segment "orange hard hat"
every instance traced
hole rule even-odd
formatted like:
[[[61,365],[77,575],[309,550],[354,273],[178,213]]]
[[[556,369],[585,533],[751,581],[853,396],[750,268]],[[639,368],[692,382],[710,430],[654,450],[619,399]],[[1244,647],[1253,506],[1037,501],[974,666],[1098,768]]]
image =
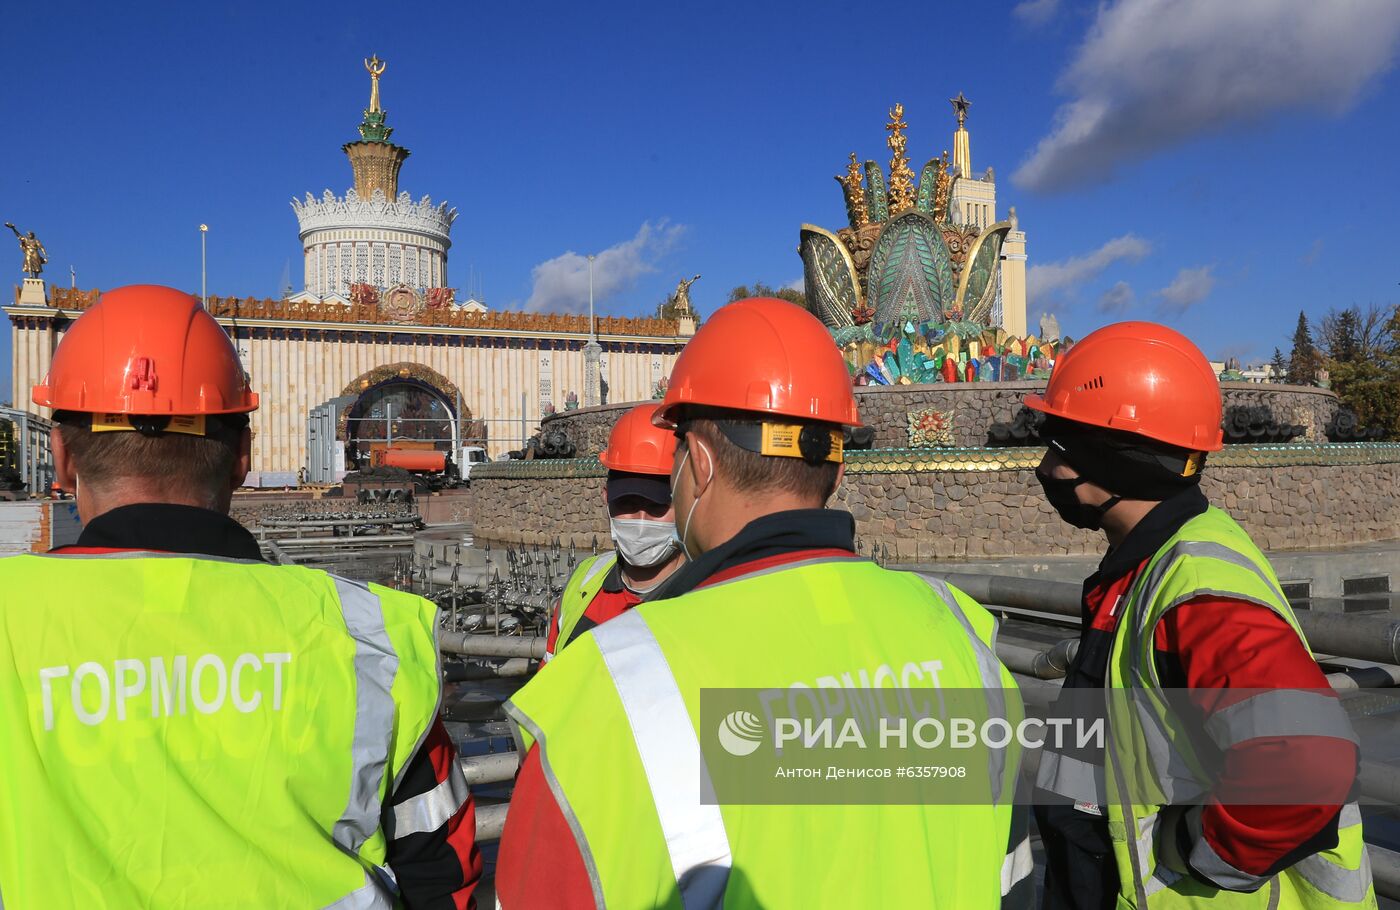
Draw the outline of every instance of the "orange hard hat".
[[[849,372],[832,336],[817,318],[797,305],[773,298],[750,298],[724,305],[704,324],[678,357],[670,377],[667,393],[655,418],[656,425],[674,429],[679,411],[688,405],[791,418],[795,422],[818,422],[861,427]]]
[[[55,410],[111,414],[193,416],[252,412],[258,407],[258,395],[250,390],[235,348],[224,330],[195,297],[172,288],[153,285],[134,285],[110,290],[72,324],[57,347],[45,382],[33,387],[32,402]]]
[[[646,403],[630,409],[614,425],[606,448],[598,456],[601,463],[611,471],[669,476],[673,466],[673,457],[678,444],[673,432],[654,426],[653,418],[660,405],[656,403]]]
[[[1222,449],[1222,399],[1218,380],[1206,357],[1187,337],[1169,327],[1149,322],[1122,322],[1103,327],[1084,337],[1057,360],[1044,395],[1028,394],[1023,403],[1032,409],[1081,424],[1126,432],[1187,450],[1208,452]]]

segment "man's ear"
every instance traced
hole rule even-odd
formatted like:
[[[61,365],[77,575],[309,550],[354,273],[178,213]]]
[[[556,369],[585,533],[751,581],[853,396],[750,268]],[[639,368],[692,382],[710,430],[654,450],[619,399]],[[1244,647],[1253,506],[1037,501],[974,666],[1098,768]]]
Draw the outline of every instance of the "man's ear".
[[[686,460],[683,471],[690,473],[693,491],[697,499],[715,479],[717,468],[714,458],[712,445],[693,430],[686,433],[686,444],[689,456]]]
[[[843,481],[846,466],[844,462],[838,465],[838,469],[836,477],[832,487],[827,497],[827,502],[832,498],[840,487]]]
[[[235,459],[230,476],[230,489],[234,490],[242,486],[250,470],[251,462],[251,427],[245,427],[240,434],[237,457]]]
[[[61,490],[71,494],[76,492],[77,472],[71,454],[67,450],[62,437],[61,426],[55,425],[50,435],[50,444],[55,470],[55,479]]]

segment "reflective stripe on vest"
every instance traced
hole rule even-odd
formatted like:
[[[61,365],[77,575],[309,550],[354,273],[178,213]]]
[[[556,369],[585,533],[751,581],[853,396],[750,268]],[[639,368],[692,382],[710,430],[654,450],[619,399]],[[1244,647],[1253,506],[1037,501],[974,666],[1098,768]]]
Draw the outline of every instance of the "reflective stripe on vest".
[[[1346,740],[1359,745],[1355,732],[1335,697],[1314,691],[1281,689],[1262,692],[1213,713],[1206,722],[1206,731],[1222,750],[1249,740],[1264,737],[1322,736]]]
[[[465,803],[469,794],[468,785],[455,756],[449,767],[447,778],[429,791],[410,798],[393,807],[395,823],[392,837],[396,840],[414,834],[436,831],[449,821]]]
[[[1018,883],[1030,875],[1034,868],[1034,863],[1029,834],[1017,846],[1012,852],[1008,854],[1003,862],[1001,878],[1001,892],[1004,897],[1010,894],[1012,888]]]
[[[1007,708],[1002,676],[1002,665],[994,653],[996,631],[997,627],[993,625],[992,642],[990,647],[979,637],[955,597],[941,578],[920,573],[919,577],[929,584],[939,598],[959,621],[975,654],[983,686],[988,698],[988,719],[1000,718],[1007,719]],[[1007,759],[1007,748],[1003,746],[990,748],[989,768],[993,805],[1000,803]]]
[[[1040,764],[1037,772],[1036,787],[1077,802],[1100,806],[1106,802],[1107,791],[1103,766],[1045,748],[1041,753]]]
[[[380,826],[380,792],[391,740],[383,733],[393,728],[395,705],[391,690],[398,671],[398,659],[387,633],[379,598],[363,584],[333,576],[345,622],[355,641],[356,712],[352,753],[352,776],[347,807],[332,829],[332,839],[353,855],[357,855],[362,845]]]
[[[1140,593],[1129,592],[1128,598],[1135,603],[1146,603],[1150,609],[1143,611],[1140,622],[1133,632],[1133,654],[1140,654],[1144,636],[1152,634],[1155,629],[1151,606],[1156,602],[1159,592],[1167,577],[1182,558],[1189,557],[1220,560],[1249,570],[1260,578],[1281,603],[1288,604],[1287,598],[1268,575],[1249,557],[1222,544],[1212,541],[1183,540],[1174,544],[1135,586]],[[1219,597],[1256,603],[1279,614],[1302,637],[1295,620],[1290,614],[1279,609],[1279,605],[1237,591],[1196,588],[1166,606],[1160,615],[1195,597],[1215,595]],[[1149,670],[1156,680],[1155,666]]]
[[[586,585],[599,574],[608,570],[616,563],[617,557],[616,551],[610,553],[600,554],[596,561],[583,576],[580,581],[581,586]]]
[[[569,579],[559,599],[559,620],[554,651],[545,653],[544,662],[550,660],[568,644],[578,623],[583,617],[596,594],[587,594],[585,589],[597,576],[610,570],[617,562],[617,552],[613,551],[594,556],[580,564],[574,575]]]
[[[366,871],[364,885],[342,898],[326,906],[322,910],[395,910],[396,904],[385,888],[370,872]]]
[[[660,820],[678,890],[686,909],[718,906],[727,885],[732,857],[719,805],[702,802],[701,790],[712,791],[698,739],[681,694],[660,647],[640,613],[634,609],[591,630],[622,703],[646,774],[648,786]]]
[[[1311,885],[1334,900],[1345,903],[1359,903],[1366,899],[1372,887],[1373,876],[1368,851],[1362,850],[1361,864],[1355,871],[1332,863],[1319,853],[1299,861],[1294,868]]]

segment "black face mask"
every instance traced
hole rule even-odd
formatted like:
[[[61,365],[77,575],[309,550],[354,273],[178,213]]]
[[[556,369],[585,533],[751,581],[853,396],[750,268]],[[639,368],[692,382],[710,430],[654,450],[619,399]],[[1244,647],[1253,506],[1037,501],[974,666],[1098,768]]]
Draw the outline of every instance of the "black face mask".
[[[1061,479],[1046,476],[1037,471],[1036,476],[1041,485],[1047,500],[1063,520],[1074,527],[1091,530],[1100,530],[1105,514],[1121,501],[1122,497],[1116,495],[1098,506],[1086,504],[1080,501],[1075,494],[1076,489],[1089,480],[1083,477]]]

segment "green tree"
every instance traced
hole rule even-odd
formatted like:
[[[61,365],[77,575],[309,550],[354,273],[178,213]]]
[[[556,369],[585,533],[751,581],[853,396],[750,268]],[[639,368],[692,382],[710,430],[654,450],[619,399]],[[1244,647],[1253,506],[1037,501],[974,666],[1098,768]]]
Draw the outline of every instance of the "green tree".
[[[1312,385],[1317,381],[1321,364],[1321,356],[1313,341],[1311,329],[1304,312],[1300,311],[1293,339],[1293,344],[1288,365],[1287,380],[1290,384],[1303,385]]]
[[[1365,311],[1352,307],[1341,310],[1333,310],[1320,322],[1320,333],[1325,353],[1324,364],[1329,374],[1331,388],[1338,396],[1342,404],[1355,412],[1362,426],[1383,428],[1392,436],[1400,431],[1400,359],[1389,355],[1400,348],[1400,309],[1394,308],[1389,313],[1372,307]]]
[[[789,288],[774,288],[760,281],[751,285],[744,285],[738,286],[731,290],[727,302],[733,302],[752,297],[771,297],[788,301],[806,308],[805,294],[801,291]]]
[[[1339,310],[1334,309],[1324,316],[1318,325],[1318,345],[1327,358],[1337,361],[1350,362],[1362,359],[1375,359],[1380,352],[1385,326],[1391,314],[1391,308],[1379,307],[1373,304],[1363,308],[1354,306]]]
[[[1378,333],[1376,361],[1379,367],[1384,392],[1373,415],[1373,425],[1386,428],[1390,439],[1400,439],[1400,304],[1391,308]]]
[[[1271,370],[1270,381],[1277,383],[1283,381],[1288,371],[1288,365],[1286,360],[1278,347],[1275,347],[1274,354],[1271,363]]]
[[[1330,325],[1328,319],[1324,319],[1321,341],[1324,352],[1329,360],[1335,363],[1354,363],[1360,358],[1361,341],[1359,334],[1359,317],[1355,308],[1348,308],[1335,313]]]

